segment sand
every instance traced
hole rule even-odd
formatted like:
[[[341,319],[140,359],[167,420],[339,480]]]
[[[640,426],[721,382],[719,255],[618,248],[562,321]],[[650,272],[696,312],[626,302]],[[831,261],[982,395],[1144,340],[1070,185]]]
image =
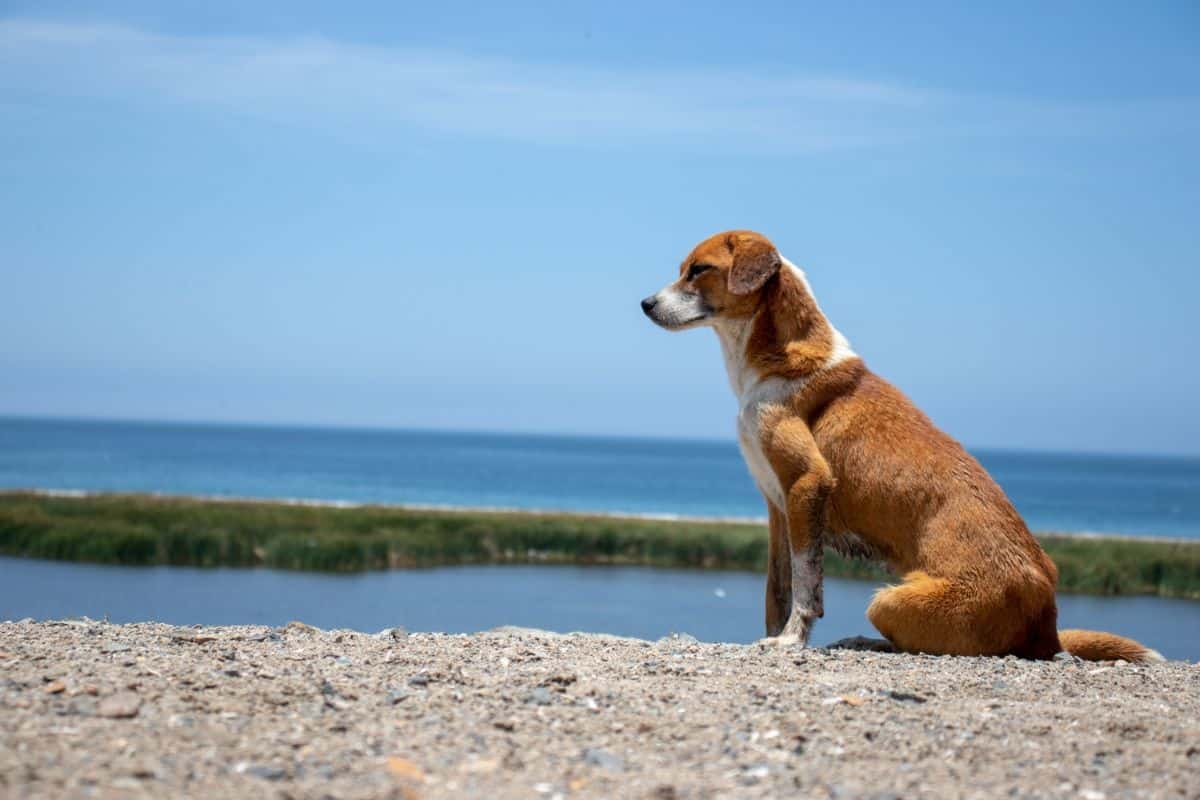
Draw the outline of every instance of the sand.
[[[654,641],[512,629],[465,635],[321,631],[308,626],[180,628],[161,624],[116,625],[74,621],[0,623],[0,797],[289,797],[293,798],[540,797],[1068,797],[1073,798],[1200,797],[1200,667],[1184,662],[1145,665],[1085,663],[1066,656],[1042,664],[1007,658],[948,658],[871,652],[699,643],[687,636]]]

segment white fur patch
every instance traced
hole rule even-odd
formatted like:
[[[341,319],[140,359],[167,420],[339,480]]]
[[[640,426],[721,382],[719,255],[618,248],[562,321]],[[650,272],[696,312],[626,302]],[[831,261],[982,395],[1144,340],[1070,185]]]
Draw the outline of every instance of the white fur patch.
[[[762,447],[761,420],[763,413],[784,400],[799,387],[791,386],[797,381],[787,381],[777,378],[762,380],[748,360],[746,347],[754,325],[754,318],[747,320],[718,320],[715,325],[724,355],[730,385],[739,402],[737,421],[738,440],[745,462],[757,486],[771,504],[781,511],[786,510],[786,500],[779,481]]]
[[[650,315],[656,323],[671,330],[683,330],[712,324],[712,318],[699,295],[694,293],[682,292],[674,285],[668,285],[653,296],[657,302]]]
[[[737,425],[739,444],[746,464],[758,488],[779,511],[786,511],[787,506],[785,492],[764,450],[761,423],[764,416],[782,403],[799,388],[794,385],[799,381],[790,381],[778,378],[769,378],[765,380],[756,380],[741,394]]]
[[[834,366],[850,358],[857,357],[846,337],[826,318],[832,333],[833,345],[831,353],[824,366],[826,369]],[[783,268],[791,270],[798,279],[811,298],[820,313],[820,306],[803,270],[798,267],[781,255],[781,260]]]
[[[787,621],[781,635],[800,644],[806,645],[815,620],[822,615],[823,608],[820,561],[814,559],[811,552],[793,554],[791,561],[792,573],[792,607]]]

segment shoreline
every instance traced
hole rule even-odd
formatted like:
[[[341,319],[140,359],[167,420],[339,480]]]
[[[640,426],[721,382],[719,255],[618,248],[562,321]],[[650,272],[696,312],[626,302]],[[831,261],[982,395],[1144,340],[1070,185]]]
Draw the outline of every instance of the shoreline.
[[[323,630],[296,621],[285,626],[174,626],[157,623],[117,625],[90,620],[0,623],[0,705],[7,723],[0,741],[0,785],[16,796],[132,796],[311,797],[680,798],[1037,796],[1071,798],[1192,796],[1196,790],[1194,721],[1200,713],[1200,670],[1186,661],[1140,664],[939,657],[755,644],[700,643],[683,634],[655,641],[506,627],[469,635]]]
[[[261,497],[241,495],[200,494],[147,491],[60,489],[10,487],[0,489],[0,498],[9,495],[33,495],[54,498],[73,498],[84,499],[117,496],[140,496],[166,501],[189,501],[246,504],[272,504],[308,508],[353,509],[374,509],[424,512],[528,515],[538,517],[570,517],[659,522],[674,522],[704,525],[767,525],[767,516],[710,516],[681,514],[669,512],[648,512],[537,508],[513,506],[478,506],[451,504],[398,503],[317,498],[287,497]],[[1064,537],[1086,539],[1160,543],[1167,544],[1200,544],[1200,535],[1196,538],[1081,530],[1030,530],[1037,537]]]

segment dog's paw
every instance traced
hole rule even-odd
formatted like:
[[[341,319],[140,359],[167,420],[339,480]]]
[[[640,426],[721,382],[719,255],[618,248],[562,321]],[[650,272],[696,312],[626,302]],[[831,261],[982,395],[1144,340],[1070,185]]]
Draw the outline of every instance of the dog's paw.
[[[803,648],[807,643],[798,635],[784,633],[777,636],[760,639],[758,643],[763,646],[769,647],[786,648]]]

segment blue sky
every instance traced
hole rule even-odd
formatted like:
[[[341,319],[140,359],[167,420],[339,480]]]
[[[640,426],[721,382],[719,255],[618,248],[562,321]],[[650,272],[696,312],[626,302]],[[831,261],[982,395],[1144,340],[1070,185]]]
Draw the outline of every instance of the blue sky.
[[[721,228],[758,228],[807,271],[823,307],[871,366],[905,390],[941,425],[970,446],[1200,454],[1197,299],[1200,291],[1200,11],[1193,3],[923,4],[704,4],[74,3],[8,1],[0,19],[0,413],[629,434],[731,438],[733,405],[712,333],[665,334],[643,319],[636,301],[665,282],[694,241]]]

